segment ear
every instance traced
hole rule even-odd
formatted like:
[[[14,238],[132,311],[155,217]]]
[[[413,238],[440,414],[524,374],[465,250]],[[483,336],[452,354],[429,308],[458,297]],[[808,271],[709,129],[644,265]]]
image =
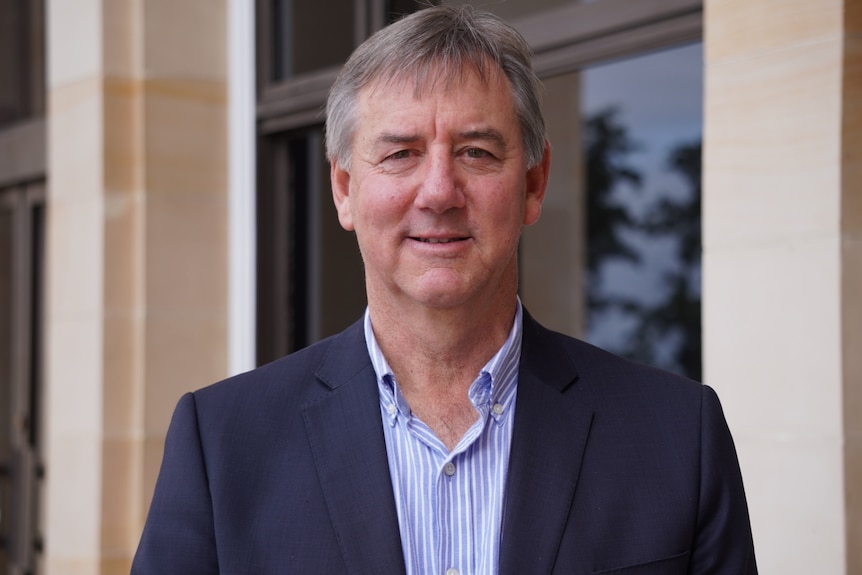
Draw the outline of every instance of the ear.
[[[533,224],[539,219],[548,181],[551,155],[550,144],[546,139],[542,158],[540,162],[528,170],[526,174],[526,196],[524,218],[524,225],[528,226]]]
[[[340,223],[343,228],[348,231],[353,231],[354,227],[349,193],[350,189],[350,174],[348,170],[341,167],[334,159],[331,163],[331,185],[334,202]]]

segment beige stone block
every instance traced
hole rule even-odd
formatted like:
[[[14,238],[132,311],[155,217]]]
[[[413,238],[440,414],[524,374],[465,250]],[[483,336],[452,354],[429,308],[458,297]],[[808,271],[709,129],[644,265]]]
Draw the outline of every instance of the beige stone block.
[[[48,97],[48,151],[49,192],[52,199],[71,197],[101,197],[103,192],[102,83],[99,79],[93,78],[55,88],[50,91]]]
[[[766,574],[797,574],[810,573],[849,574],[844,565],[845,549],[844,485],[841,440],[833,438],[796,436],[784,438],[736,437],[750,512],[759,572]]]
[[[842,231],[862,238],[862,22],[857,22],[859,32],[845,38],[844,46],[842,119],[843,123],[842,142]],[[862,2],[849,2],[853,7],[848,6],[848,19],[851,11],[858,14],[857,18],[862,21]]]
[[[61,434],[51,433],[48,442],[47,492],[45,533],[49,551],[49,566],[54,562],[71,567],[77,564],[85,564],[99,557],[101,542],[101,519],[100,515],[102,482],[101,438],[98,434],[66,433]],[[66,571],[58,567],[58,571],[50,570],[50,573],[64,572],[75,573],[80,571]]]
[[[845,237],[842,246],[842,310],[842,346],[844,393],[844,417],[845,433],[853,437],[858,441],[862,441],[862,236]],[[862,523],[862,512],[858,518]]]
[[[136,0],[109,0],[102,3],[102,43],[104,47],[103,62],[104,76],[119,78],[139,77],[143,74],[142,65],[142,51],[143,13],[140,2]]]
[[[146,297],[148,309],[160,313],[170,313],[185,317],[213,319],[225,317],[227,305],[227,216],[225,199],[201,194],[150,195],[147,205],[146,230]]]
[[[227,187],[227,163],[226,84],[217,83],[178,81],[148,81],[146,87],[143,130],[146,135],[144,154],[146,158],[145,186],[151,194],[204,193],[225,196]]]
[[[172,0],[144,0],[144,59],[147,78],[181,78],[218,80],[226,78],[227,72],[226,54],[227,46],[226,0],[185,0],[179,3]]]
[[[49,437],[72,435],[95,436],[102,432],[102,325],[99,316],[49,321],[46,357],[46,408],[47,412],[46,423]]]
[[[116,312],[106,315],[104,322],[104,375],[102,392],[103,418],[103,431],[106,437],[113,438],[134,436],[142,427],[143,367],[142,321],[138,314],[128,313],[122,314]]]
[[[124,561],[130,561],[135,551],[140,534],[139,520],[141,513],[142,501],[140,497],[141,473],[141,465],[143,453],[143,438],[106,438],[103,443],[102,475],[101,524],[101,545],[103,557]]]
[[[117,558],[107,557],[103,557],[100,564],[99,575],[129,575],[131,568],[132,557],[123,557]]]
[[[102,202],[99,198],[86,197],[81,199],[57,199],[51,202],[48,214],[48,263],[49,267],[48,302],[49,319],[92,317],[98,316],[102,308],[103,264],[103,221]]]
[[[584,321],[582,272],[585,261],[584,240],[585,236],[583,188],[578,184],[583,181],[583,175],[579,106],[580,85],[579,74],[573,73],[546,80],[544,104],[546,117],[554,118],[547,128],[552,147],[551,171],[541,216],[538,222],[524,231],[521,247],[521,263],[520,293],[525,305],[535,317],[550,328],[574,336],[582,335]]]
[[[847,527],[846,531],[847,557],[847,573],[862,573],[862,545],[858,544],[862,541],[862,435],[855,433],[846,438],[844,448],[845,486],[846,508]],[[857,419],[860,412],[856,411]]]
[[[98,0],[77,0],[73,2],[66,0],[48,0],[46,4],[47,26],[46,34],[48,54],[48,83],[49,89],[94,78],[101,75],[103,50],[102,41],[102,2]]]
[[[142,194],[124,194],[119,193],[106,196],[104,206],[104,307],[108,313],[131,313],[134,309],[140,312],[142,305],[144,272],[143,268],[144,250],[144,200]]]
[[[707,61],[711,63],[721,60],[751,57],[754,53],[781,49],[788,46],[806,44],[837,38],[841,35],[844,0],[706,0],[704,4],[706,13],[705,20],[708,24],[705,28],[705,51]]]
[[[96,555],[92,555],[82,559],[74,558],[58,557],[49,550],[45,562],[45,568],[44,572],[53,575],[92,575],[95,573],[100,573],[100,558]]]
[[[748,59],[709,65],[706,77],[704,174],[704,245],[707,250],[720,245],[744,245],[833,233],[839,221],[840,198],[841,68],[840,43],[829,42],[796,48],[780,53],[766,53]]]
[[[144,168],[142,118],[143,83],[137,80],[117,79],[108,78],[103,83],[104,121],[104,178],[106,193],[110,195],[120,194],[129,195],[142,189]]]
[[[774,437],[818,436],[839,439],[842,434],[842,408],[840,266],[839,240],[837,236],[795,240],[755,248],[714,250],[704,255],[703,287],[704,381],[718,391],[733,433]]]
[[[844,16],[844,32],[848,35],[856,35],[858,40],[859,33],[862,33],[862,3],[855,0],[843,0]]]
[[[176,310],[168,313],[153,313],[148,316],[146,338],[147,355],[145,369],[146,374],[145,409],[145,432],[152,437],[164,436],[176,403],[183,393],[194,390],[224,378],[226,374],[227,338],[225,318],[202,317]]]

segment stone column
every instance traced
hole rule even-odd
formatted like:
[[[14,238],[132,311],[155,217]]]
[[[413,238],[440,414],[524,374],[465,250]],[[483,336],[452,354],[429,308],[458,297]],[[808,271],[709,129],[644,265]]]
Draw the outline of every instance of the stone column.
[[[574,336],[582,336],[584,328],[584,306],[583,273],[586,257],[583,239],[586,235],[584,209],[585,203],[583,152],[581,141],[580,73],[574,72],[544,80],[545,93],[543,102],[545,119],[552,119],[545,128],[553,147],[549,183],[538,225],[524,229],[520,252],[520,293],[524,304],[537,319],[549,328]]]
[[[172,409],[182,392],[222,378],[226,370],[227,257],[226,218],[226,30],[224,0],[82,0],[74,2],[48,0],[48,243],[45,425],[47,447],[44,522],[46,529],[45,572],[53,574],[128,573],[158,470],[164,438]]]
[[[760,569],[762,573],[859,573],[862,569],[860,534],[862,519],[862,400],[862,150],[862,52],[860,4],[853,0],[705,0],[704,254],[703,301],[705,382],[717,388],[736,439],[749,500]]]

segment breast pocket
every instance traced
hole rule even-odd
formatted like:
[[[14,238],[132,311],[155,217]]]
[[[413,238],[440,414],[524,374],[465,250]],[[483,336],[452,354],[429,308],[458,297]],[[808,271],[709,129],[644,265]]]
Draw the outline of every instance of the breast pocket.
[[[689,557],[689,552],[687,551],[680,554],[661,559],[638,564],[615,568],[602,570],[593,572],[594,575],[684,575],[687,573]]]

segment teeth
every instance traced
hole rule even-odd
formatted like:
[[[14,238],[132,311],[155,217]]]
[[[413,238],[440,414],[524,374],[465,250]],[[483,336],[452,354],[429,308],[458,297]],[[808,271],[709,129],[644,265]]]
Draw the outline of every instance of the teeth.
[[[459,240],[455,239],[451,239],[431,238],[424,238],[426,239],[421,239],[422,242],[427,243],[435,244],[442,243],[449,243],[454,242]]]

